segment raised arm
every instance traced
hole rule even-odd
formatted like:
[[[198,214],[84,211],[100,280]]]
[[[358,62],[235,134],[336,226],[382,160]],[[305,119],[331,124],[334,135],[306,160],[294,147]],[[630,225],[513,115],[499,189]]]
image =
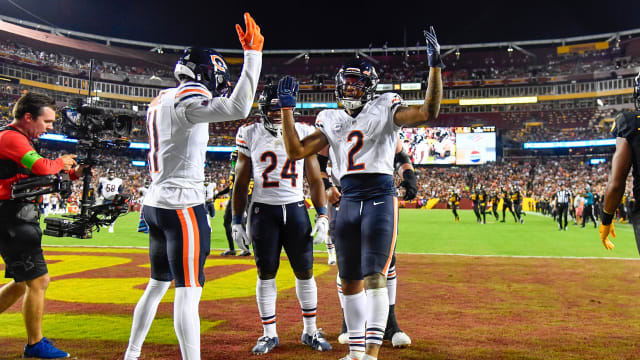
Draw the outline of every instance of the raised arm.
[[[399,107],[394,116],[394,123],[398,126],[411,127],[415,127],[436,119],[438,115],[443,94],[443,90],[441,74],[441,69],[445,67],[440,56],[440,47],[433,27],[431,27],[429,32],[425,30],[425,35],[427,46],[429,73],[428,85],[424,102],[420,108],[416,107]]]
[[[262,57],[262,50],[264,39],[260,32],[260,28],[249,14],[245,12],[244,17],[246,28],[246,32],[242,30],[240,26],[236,25],[239,38],[244,50],[244,62],[242,72],[238,81],[233,91],[229,97],[216,97],[207,102],[200,99],[191,102],[186,106],[186,110],[187,119],[192,122],[218,122],[244,119],[249,115],[253,102],[256,91],[261,69]]]
[[[295,79],[289,76],[286,76],[280,80],[278,87],[278,95],[281,106],[283,139],[288,158],[292,160],[297,160],[314,155],[328,145],[328,141],[326,137],[322,132],[318,130],[301,140],[296,131],[294,123],[293,110],[296,104],[296,97],[298,89],[298,85]]]

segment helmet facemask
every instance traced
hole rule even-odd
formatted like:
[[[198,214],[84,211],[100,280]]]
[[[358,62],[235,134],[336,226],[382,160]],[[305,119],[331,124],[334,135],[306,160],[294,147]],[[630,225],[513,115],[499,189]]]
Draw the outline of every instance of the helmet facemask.
[[[281,106],[277,94],[277,86],[273,85],[266,85],[261,94],[258,101],[259,114],[262,120],[264,127],[273,135],[277,137],[281,135],[282,131],[282,123]]]
[[[378,78],[374,68],[369,64],[365,62],[351,65],[346,65],[341,68],[336,76],[336,89],[335,91],[337,99],[342,103],[345,109],[352,111],[359,109],[365,105],[368,101],[372,100],[378,83]]]

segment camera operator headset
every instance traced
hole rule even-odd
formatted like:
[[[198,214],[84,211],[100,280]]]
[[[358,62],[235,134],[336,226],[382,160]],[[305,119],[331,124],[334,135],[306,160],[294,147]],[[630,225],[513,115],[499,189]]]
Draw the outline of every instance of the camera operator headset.
[[[11,200],[11,186],[20,180],[33,176],[57,174],[61,171],[68,171],[71,179],[75,180],[82,176],[85,166],[76,166],[75,155],[64,155],[54,160],[45,159],[36,152],[32,141],[53,127],[55,119],[54,100],[46,95],[27,91],[16,103],[13,110],[14,121],[7,126],[0,128],[0,253],[5,264],[5,277],[14,279],[0,289],[0,314],[25,295],[23,310],[28,340],[24,355],[30,357],[50,357],[42,355],[67,354],[56,348],[42,336],[42,318],[44,307],[45,291],[49,282],[49,277],[41,246],[42,233],[39,224],[40,211],[35,197],[18,200]]]

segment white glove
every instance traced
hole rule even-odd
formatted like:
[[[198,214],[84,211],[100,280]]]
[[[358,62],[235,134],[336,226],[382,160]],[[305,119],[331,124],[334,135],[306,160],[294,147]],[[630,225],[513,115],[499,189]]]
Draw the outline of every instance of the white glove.
[[[249,251],[249,247],[250,241],[248,236],[242,224],[232,224],[232,237],[237,247],[243,251]]]
[[[316,218],[315,224],[312,230],[311,234],[312,238],[315,235],[313,242],[315,245],[320,244],[327,241],[328,236],[328,232],[329,228],[328,217],[325,215],[321,215]]]

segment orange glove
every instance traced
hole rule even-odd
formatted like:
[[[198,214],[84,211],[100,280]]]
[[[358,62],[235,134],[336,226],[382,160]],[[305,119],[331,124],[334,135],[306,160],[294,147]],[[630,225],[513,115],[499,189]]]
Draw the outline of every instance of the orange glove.
[[[600,225],[600,229],[599,230],[601,239],[605,248],[608,250],[612,250],[615,246],[609,239],[609,233],[613,239],[614,238],[617,237],[616,236],[613,223],[609,224],[611,225]]]
[[[251,50],[262,51],[264,41],[264,37],[260,34],[260,28],[255,22],[248,12],[244,13],[244,17],[246,28],[246,33],[244,32],[239,24],[236,24],[236,29],[241,43],[244,50]]]

